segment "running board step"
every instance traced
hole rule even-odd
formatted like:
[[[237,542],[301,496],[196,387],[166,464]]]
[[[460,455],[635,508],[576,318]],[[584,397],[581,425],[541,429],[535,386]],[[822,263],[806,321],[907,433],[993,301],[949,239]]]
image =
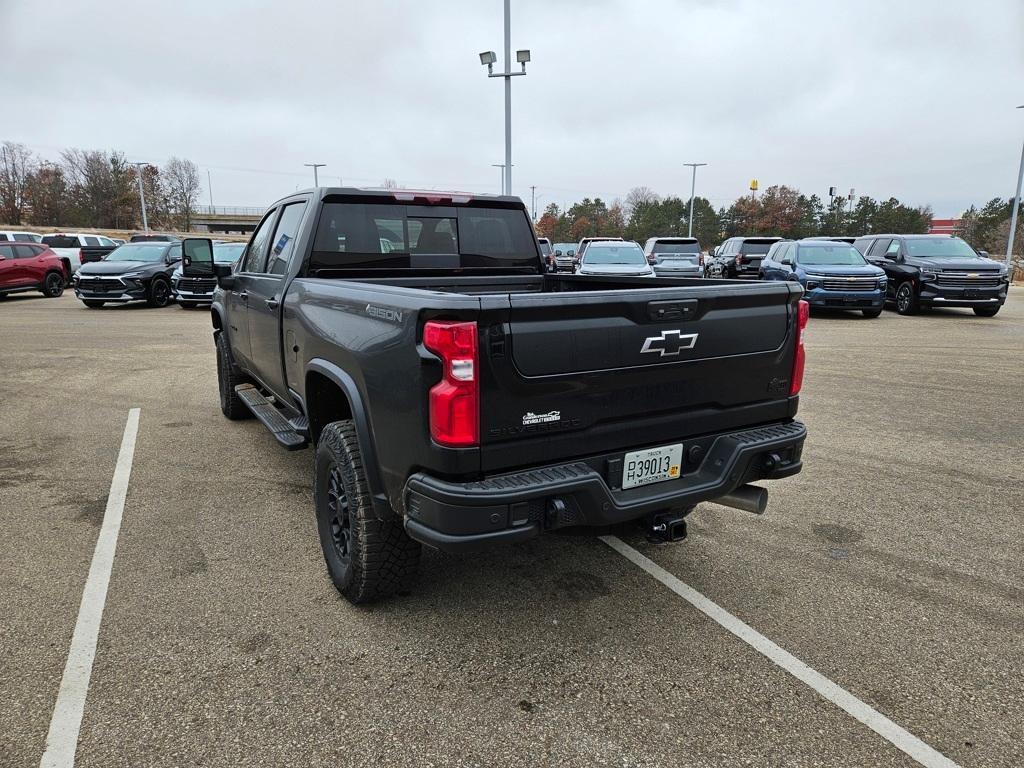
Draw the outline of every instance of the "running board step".
[[[293,425],[280,411],[276,406],[265,397],[251,384],[242,384],[235,387],[235,392],[253,414],[272,434],[279,443],[288,450],[299,450],[307,447],[309,442],[308,437],[298,432]]]

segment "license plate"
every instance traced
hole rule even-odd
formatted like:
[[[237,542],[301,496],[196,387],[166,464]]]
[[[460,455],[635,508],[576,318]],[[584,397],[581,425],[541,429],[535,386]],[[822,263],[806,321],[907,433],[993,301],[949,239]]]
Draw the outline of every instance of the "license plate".
[[[974,299],[978,297],[978,291],[975,289],[965,289],[964,292],[964,298],[969,299]]]
[[[680,477],[683,444],[674,444],[625,454],[621,487],[625,489],[676,479]]]

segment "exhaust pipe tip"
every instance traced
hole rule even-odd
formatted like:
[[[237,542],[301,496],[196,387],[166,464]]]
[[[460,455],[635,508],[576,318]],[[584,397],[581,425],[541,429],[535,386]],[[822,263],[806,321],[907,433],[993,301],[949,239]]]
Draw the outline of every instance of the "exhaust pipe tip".
[[[766,511],[768,500],[768,490],[762,487],[747,484],[738,487],[731,492],[720,497],[710,500],[714,503],[748,512],[753,514],[760,515]]]

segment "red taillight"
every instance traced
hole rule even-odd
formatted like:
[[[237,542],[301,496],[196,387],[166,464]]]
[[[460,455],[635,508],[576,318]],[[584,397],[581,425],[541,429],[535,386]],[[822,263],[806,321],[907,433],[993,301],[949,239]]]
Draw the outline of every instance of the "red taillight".
[[[703,252],[698,253],[699,261],[699,265],[703,266],[705,262],[704,261],[704,256]]]
[[[429,391],[429,410],[431,433],[434,441],[442,445],[457,447],[475,446],[479,441],[479,405],[477,327],[474,322],[428,321],[424,328],[423,345],[442,359],[444,367],[443,379]]]
[[[78,256],[80,263],[84,263],[83,249],[79,248]]]
[[[737,265],[741,264],[742,262],[742,257],[741,255],[737,255],[734,260]]]
[[[807,301],[800,300],[798,306],[796,328],[796,343],[795,354],[791,378],[790,396],[796,395],[801,391],[805,365],[804,332],[809,319],[809,305]]]

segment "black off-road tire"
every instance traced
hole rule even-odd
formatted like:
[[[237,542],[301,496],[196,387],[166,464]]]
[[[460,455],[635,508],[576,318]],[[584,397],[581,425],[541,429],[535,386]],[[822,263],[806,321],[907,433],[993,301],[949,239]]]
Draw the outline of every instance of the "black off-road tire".
[[[165,278],[157,276],[152,279],[148,288],[147,295],[147,304],[152,307],[160,308],[168,306],[173,300],[173,295],[169,281]]]
[[[316,448],[314,485],[317,526],[327,569],[333,584],[344,597],[354,604],[372,602],[409,589],[419,565],[421,545],[409,537],[398,519],[379,520],[375,514],[367,484],[355,428],[351,421],[336,421],[325,426],[319,437]]]
[[[1002,305],[998,305],[993,307],[974,307],[973,310],[976,315],[982,317],[994,317],[999,311]]]
[[[56,298],[61,296],[64,290],[65,284],[65,278],[61,273],[55,272],[48,272],[45,276],[41,290],[44,296],[51,298]]]
[[[908,280],[901,283],[897,289],[895,299],[898,314],[903,315],[916,315],[920,309],[919,299],[912,283]]]
[[[218,331],[215,335],[215,342],[220,406],[223,413],[229,420],[239,420],[251,418],[253,414],[235,391],[235,387],[241,384],[251,383],[249,379],[234,362],[231,356],[227,341],[222,331]]]
[[[89,308],[102,308],[105,303],[104,301],[92,300],[87,300],[83,299],[84,305]]]
[[[863,316],[867,318],[871,319],[879,317],[882,313],[882,308],[880,307],[878,308],[866,309],[862,310]]]

